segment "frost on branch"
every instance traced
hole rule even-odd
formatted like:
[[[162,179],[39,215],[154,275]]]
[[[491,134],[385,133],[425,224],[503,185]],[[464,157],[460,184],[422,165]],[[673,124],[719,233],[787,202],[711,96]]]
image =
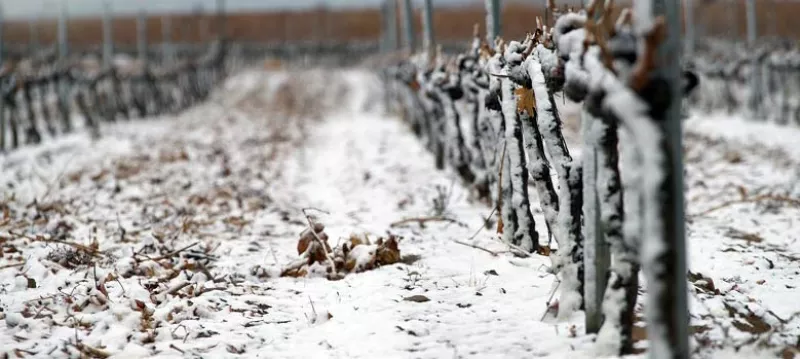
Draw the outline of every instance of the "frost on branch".
[[[501,82],[502,90],[502,110],[505,121],[505,132],[507,164],[509,168],[507,172],[511,177],[507,180],[511,183],[513,209],[516,213],[517,226],[510,243],[520,246],[524,250],[533,251],[538,249],[538,234],[535,229],[535,223],[530,208],[527,186],[528,180],[528,170],[525,162],[522,126],[518,105],[519,101],[516,90],[521,87],[508,78],[502,78]],[[504,67],[505,73],[511,75],[513,69],[518,69],[522,58],[523,45],[514,41],[509,44],[505,54],[506,66]]]
[[[534,88],[527,87],[532,80],[529,74],[531,65],[522,66],[529,63],[535,63],[534,67],[539,67],[531,56],[524,64],[519,66],[526,70],[526,83],[517,90],[518,103],[531,103],[528,105],[518,106],[518,113],[522,123],[524,144],[527,151],[529,162],[529,171],[539,196],[546,223],[551,237],[558,239],[561,234],[556,230],[556,224],[559,208],[558,196],[555,189],[550,172],[550,164],[546,156],[542,136],[539,130],[538,117],[538,105]]]

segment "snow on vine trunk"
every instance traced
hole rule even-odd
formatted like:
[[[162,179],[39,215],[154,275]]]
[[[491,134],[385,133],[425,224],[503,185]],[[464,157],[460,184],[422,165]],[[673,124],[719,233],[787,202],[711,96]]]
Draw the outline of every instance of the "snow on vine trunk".
[[[530,76],[536,101],[537,121],[538,128],[557,175],[559,187],[558,196],[558,209],[555,224],[551,227],[559,247],[558,255],[554,259],[554,266],[561,280],[561,297],[559,303],[559,315],[566,317],[580,308],[582,302],[583,282],[583,239],[581,231],[582,175],[580,164],[571,158],[562,131],[562,123],[554,99],[553,93],[548,90],[543,64],[555,57],[550,50],[540,47],[536,50],[537,60],[527,62],[527,71]],[[552,55],[547,60],[542,57]]]
[[[545,219],[550,236],[554,237],[558,240],[560,233],[554,233],[557,224],[557,219],[559,208],[559,203],[558,196],[555,189],[550,172],[550,164],[546,156],[542,136],[539,130],[538,119],[538,107],[536,113],[528,114],[526,110],[519,114],[522,125],[524,145],[528,155],[529,165],[529,171],[538,194]],[[527,65],[523,67],[530,72],[530,67],[533,66],[539,68],[538,62],[534,61],[532,57],[522,65],[529,63],[534,63],[534,65]],[[541,74],[540,70],[534,72]]]
[[[639,267],[636,249],[625,242],[623,226],[625,217],[622,188],[619,167],[619,163],[617,119],[608,117],[595,124],[598,135],[597,167],[597,189],[600,200],[600,216],[606,240],[610,246],[611,262],[608,281],[603,299],[602,309],[604,321],[598,334],[599,338],[609,338],[599,343],[608,345],[600,349],[604,355],[619,355],[630,352],[633,346],[632,327],[634,320],[634,312],[638,291],[638,273]],[[613,343],[615,347],[608,346]]]
[[[647,302],[645,308],[648,319],[648,327],[649,349],[655,357],[664,358],[673,357],[670,343],[669,318],[663,317],[665,303],[668,284],[665,279],[665,266],[661,264],[661,260],[668,249],[663,235],[661,188],[664,177],[663,168],[665,160],[661,146],[663,140],[660,128],[650,116],[648,105],[630,89],[611,75],[596,58],[586,56],[586,67],[593,77],[602,79],[600,85],[605,93],[601,107],[612,114],[631,133],[631,137],[641,158],[639,170],[641,174],[642,222],[642,237],[640,262],[647,264],[641,267],[647,281]],[[608,350],[621,350],[622,330],[612,322],[598,334],[598,348]],[[624,311],[618,306],[626,302],[627,291],[621,290],[614,291],[613,287],[610,296],[612,301],[608,303],[608,313],[623,315]],[[626,261],[622,262],[617,273],[621,278],[611,278],[622,282],[626,274],[633,281],[633,268],[629,265],[634,262],[633,258],[626,257]],[[626,325],[621,318],[620,325]],[[628,221],[637,220],[629,217]],[[613,317],[606,320],[617,319]]]
[[[466,144],[461,124],[461,119],[456,107],[453,99],[448,92],[442,90],[437,87],[434,91],[442,105],[444,116],[444,139],[448,155],[447,157],[460,176],[468,183],[473,183],[475,180],[475,176],[470,167],[470,160],[469,151]]]
[[[435,89],[433,85],[429,83],[424,82],[426,87],[421,88],[423,100],[426,105],[427,120],[429,136],[429,148],[434,155],[437,169],[444,169],[446,157],[446,144],[444,143],[446,130],[445,129],[445,122],[443,112],[444,112],[441,101],[435,97]]]
[[[528,192],[528,173],[524,155],[524,148],[520,116],[517,111],[517,99],[514,92],[517,86],[509,79],[501,79],[502,91],[502,110],[505,122],[506,163],[510,177],[506,183],[510,183],[513,190],[511,196],[513,209],[516,213],[516,219],[517,225],[510,242],[528,251],[535,251],[538,247],[538,234],[535,229],[535,223],[530,208]]]
[[[462,100],[463,104],[460,109],[463,114],[461,123],[464,134],[466,150],[470,160],[468,164],[471,171],[474,175],[474,184],[480,199],[486,199],[490,198],[491,189],[491,172],[488,167],[485,156],[486,151],[481,142],[481,133],[480,122],[483,103],[480,89],[471,79],[469,75],[462,76],[462,81],[461,86],[463,87],[465,94]]]

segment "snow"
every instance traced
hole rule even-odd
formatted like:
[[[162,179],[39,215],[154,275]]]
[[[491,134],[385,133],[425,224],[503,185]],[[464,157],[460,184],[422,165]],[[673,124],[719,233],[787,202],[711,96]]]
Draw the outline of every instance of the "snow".
[[[476,232],[492,209],[474,200],[453,170],[436,171],[433,157],[400,119],[374,104],[382,95],[376,77],[363,71],[274,73],[251,70],[232,78],[212,100],[178,116],[101,126],[102,138],[92,141],[84,131],[0,156],[0,208],[9,207],[8,217],[0,216],[0,322],[0,352],[14,356],[13,349],[31,350],[33,357],[80,357],[77,343],[104,350],[116,358],[232,357],[325,358],[444,358],[506,358],[511,357],[596,358],[595,336],[585,334],[582,313],[555,321],[547,307],[556,283],[547,257],[516,258],[491,228]],[[693,336],[698,358],[773,357],[778,349],[795,344],[800,331],[800,306],[796,301],[799,207],[781,201],[753,199],[757,196],[800,198],[800,129],[720,115],[694,114],[685,124],[689,267],[713,281],[720,294],[703,292],[697,280],[691,294],[692,325],[710,328]],[[296,243],[307,225],[300,209],[313,206],[328,213],[315,213],[333,244],[363,232],[373,239],[390,233],[400,236],[401,263],[349,275],[336,282],[318,278],[276,278],[277,269],[297,259]],[[56,261],[69,246],[20,237],[41,234],[89,247],[96,240],[99,250],[112,256],[71,270]],[[334,89],[303,104],[301,113],[276,111],[274,98],[287,94],[281,84],[301,75],[302,89],[311,93]],[[445,215],[462,223],[431,222],[392,226],[398,220],[429,216],[437,185],[453,188]],[[751,311],[776,330],[757,335],[736,329]],[[152,258],[196,243],[177,260],[154,262],[132,254],[139,251]],[[184,271],[170,279],[167,274],[185,261],[190,264],[208,263],[210,278],[201,271]],[[628,98],[620,97],[617,109],[638,110]],[[154,329],[142,332],[143,313],[150,313]],[[703,213],[744,195],[750,200]],[[81,312],[71,310],[65,298],[87,305]],[[457,241],[483,247],[499,255],[462,245]],[[405,300],[417,294],[430,300],[425,302]],[[564,115],[566,132],[574,120]],[[630,139],[623,130],[623,150]],[[210,289],[197,297],[190,292]],[[106,297],[95,283],[104,284]]]
[[[98,284],[111,274],[118,278],[104,282],[108,292],[106,305],[90,304],[105,296],[96,292],[93,266],[67,269],[46,258],[66,246],[27,240],[11,234],[7,226],[0,227],[0,235],[25,255],[19,259],[7,252],[0,260],[0,267],[25,261],[22,267],[0,269],[0,304],[3,321],[0,348],[29,350],[45,357],[78,357],[77,343],[103,350],[115,357],[227,357],[240,352],[246,357],[440,358],[453,356],[491,358],[538,356],[555,358],[574,347],[576,358],[592,358],[588,338],[569,334],[582,331],[580,315],[572,322],[541,322],[555,278],[547,272],[548,257],[516,258],[508,254],[494,255],[456,243],[455,239],[502,253],[509,249],[489,230],[481,231],[475,239],[469,239],[491,210],[474,200],[452,172],[436,171],[432,157],[398,119],[366,104],[379,90],[371,75],[352,70],[325,79],[330,87],[342,83],[346,98],[319,120],[287,117],[266,107],[261,92],[288,78],[285,74],[248,73],[233,79],[214,100],[174,118],[161,118],[102,127],[102,139],[92,142],[79,133],[3,157],[2,202],[10,207],[13,222],[33,218],[37,210],[25,207],[32,198],[65,202],[66,213],[48,211],[46,219],[15,229],[13,233],[52,233],[60,220],[75,226],[66,240],[89,246],[95,237],[100,250],[119,259],[96,262]],[[300,208],[315,207],[330,213],[317,215],[333,242],[355,233],[370,233],[371,239],[390,232],[401,236],[400,253],[410,259],[406,262],[348,276],[338,282],[315,278],[266,278],[253,275],[255,266],[271,269],[297,259],[295,244],[305,226]],[[209,271],[220,283],[200,272],[185,272],[158,285],[153,296],[145,286],[153,280],[145,275],[121,276],[135,267],[131,254],[159,241],[158,237],[181,225],[189,226],[162,244],[175,250],[199,242],[182,257],[193,264],[206,248],[212,249]],[[428,215],[436,184],[454,187],[447,214],[466,225],[433,222],[390,227],[397,220]],[[76,301],[91,301],[83,312],[70,316],[63,294],[38,303],[38,299],[71,290]],[[141,272],[150,267],[160,279],[170,271],[148,260],[137,266]],[[124,179],[116,166],[124,163],[143,167]],[[155,330],[141,332],[143,312],[151,313]],[[52,319],[23,316],[25,305],[48,314]],[[218,286],[226,288],[192,296],[189,291]],[[428,303],[403,300],[414,295],[425,295]],[[87,329],[70,328],[71,318],[85,324]],[[31,289],[22,274],[37,281]],[[187,159],[166,156],[184,151]],[[241,217],[241,227],[230,217]],[[137,299],[146,309],[137,309]]]

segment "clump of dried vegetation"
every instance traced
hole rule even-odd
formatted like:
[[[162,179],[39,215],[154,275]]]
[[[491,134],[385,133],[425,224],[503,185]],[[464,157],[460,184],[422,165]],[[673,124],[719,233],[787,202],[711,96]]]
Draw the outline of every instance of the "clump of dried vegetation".
[[[385,265],[398,263],[401,259],[397,236],[391,235],[386,238],[378,238],[373,244],[366,234],[362,235],[353,234],[344,242],[332,249],[328,242],[328,235],[324,232],[325,226],[320,223],[315,223],[309,219],[310,226],[301,233],[297,245],[297,252],[300,257],[283,268],[280,273],[280,277],[301,277],[315,275],[322,276],[331,280],[338,280],[348,274],[366,271]]]

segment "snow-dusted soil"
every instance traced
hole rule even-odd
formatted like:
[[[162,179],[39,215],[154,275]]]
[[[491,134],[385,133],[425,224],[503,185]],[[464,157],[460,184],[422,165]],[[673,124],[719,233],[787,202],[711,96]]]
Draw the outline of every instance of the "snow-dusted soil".
[[[245,73],[232,79],[213,101],[176,117],[107,126],[98,142],[78,134],[0,157],[0,321],[0,353],[23,357],[67,357],[166,358],[170,357],[357,358],[593,358],[591,336],[585,336],[580,313],[564,322],[553,322],[546,306],[556,285],[547,257],[518,258],[483,223],[491,210],[473,199],[452,173],[435,171],[433,158],[398,118],[384,113],[376,104],[381,90],[375,79],[359,70],[334,74],[314,73],[285,88],[286,74]],[[735,357],[727,351],[754,338],[767,338],[769,346],[751,357],[769,357],[797,341],[800,305],[795,298],[800,250],[795,222],[800,221],[800,209],[790,199],[800,197],[798,130],[711,118],[687,121],[687,198],[692,271],[714,281],[714,289],[693,279],[703,291],[692,294],[696,342],[704,354]],[[310,207],[334,245],[352,234],[368,233],[370,238],[398,235],[402,262],[331,281],[321,278],[279,278],[273,274],[298,257],[296,246],[300,232],[308,226],[301,209]],[[771,327],[762,333],[751,333],[730,316],[750,321],[761,318]],[[711,208],[744,195],[748,200],[705,213]],[[448,221],[397,221],[436,217]],[[433,205],[434,199],[444,199],[445,206]]]
[[[689,263],[692,272],[702,274],[703,279],[693,279],[697,293],[693,295],[692,310],[699,343],[729,348],[718,357],[742,356],[730,351],[737,346],[778,348],[777,352],[800,354],[800,303],[797,289],[800,284],[800,129],[719,116],[705,116],[695,115],[685,123],[685,140],[687,216]],[[776,354],[760,353],[753,356],[771,357]]]

